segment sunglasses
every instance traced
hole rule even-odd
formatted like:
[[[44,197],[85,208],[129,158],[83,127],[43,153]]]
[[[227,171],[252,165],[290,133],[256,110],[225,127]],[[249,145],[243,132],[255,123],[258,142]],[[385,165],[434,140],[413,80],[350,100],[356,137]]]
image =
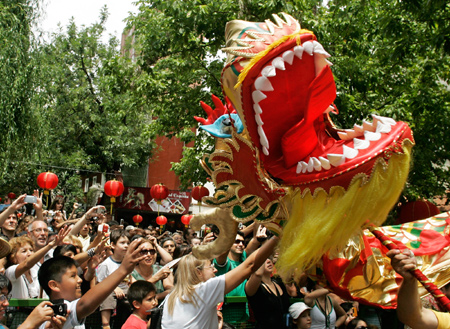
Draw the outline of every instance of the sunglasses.
[[[6,295],[2,294],[0,296],[0,303],[2,303],[6,301],[7,300],[9,301],[11,298],[11,294]]]
[[[140,251],[140,254],[143,255],[148,255],[146,254],[154,255],[156,254],[156,250],[154,249],[144,249]]]
[[[244,240],[237,240],[239,239],[235,240],[235,242],[233,243],[240,245],[238,244],[242,244],[240,243],[244,244]]]

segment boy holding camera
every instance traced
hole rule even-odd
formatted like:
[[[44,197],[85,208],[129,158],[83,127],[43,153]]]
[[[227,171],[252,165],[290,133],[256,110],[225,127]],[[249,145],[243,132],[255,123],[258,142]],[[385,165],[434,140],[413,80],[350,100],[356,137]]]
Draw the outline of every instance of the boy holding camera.
[[[74,260],[64,256],[50,259],[44,262],[39,270],[38,277],[41,286],[53,301],[62,299],[67,311],[67,320],[62,329],[68,329],[80,327],[84,328],[84,318],[93,313],[96,309],[132,271],[137,263],[145,258],[145,256],[140,256],[141,247],[141,239],[137,239],[130,244],[119,267],[101,282],[92,288],[85,294],[81,297],[81,279],[77,274],[77,268]],[[60,307],[61,304],[54,303],[57,311],[61,310],[65,313],[64,307]],[[45,322],[40,328],[45,328]]]
[[[156,297],[156,290],[155,286],[151,283],[147,281],[140,280],[133,283],[130,287],[128,291],[127,296],[128,300],[132,306],[133,312],[129,317],[122,327],[122,329],[147,329],[149,324],[151,324],[147,320],[151,310],[158,305],[158,301]]]

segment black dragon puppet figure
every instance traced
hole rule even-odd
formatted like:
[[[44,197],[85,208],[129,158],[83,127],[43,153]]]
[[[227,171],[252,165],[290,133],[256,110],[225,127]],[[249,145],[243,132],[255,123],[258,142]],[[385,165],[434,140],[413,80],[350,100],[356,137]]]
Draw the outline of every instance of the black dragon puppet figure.
[[[206,223],[216,224],[220,229],[220,236],[214,243],[196,248],[193,253],[198,257],[212,258],[228,250],[234,242],[238,224],[253,221],[263,224],[276,234],[281,235],[280,254],[277,269],[282,276],[289,277],[304,272],[343,297],[388,308],[395,307],[398,279],[385,256],[387,249],[365,227],[380,226],[399,197],[408,176],[411,149],[414,144],[411,130],[406,123],[373,114],[371,119],[346,129],[338,129],[331,120],[331,115],[338,112],[335,106],[336,88],[328,59],[330,56],[311,31],[302,29],[298,21],[284,13],[264,22],[231,21],[226,26],[226,45],[227,61],[222,73],[223,103],[213,95],[214,108],[202,103],[208,118],[196,118],[204,129],[216,138],[215,152],[203,156],[202,165],[212,178],[217,190],[213,197],[205,197],[202,201],[216,206],[212,211],[194,216],[190,225],[195,229]],[[447,236],[447,216],[437,217],[424,222],[379,228],[399,243],[413,248],[424,272],[441,285],[450,281],[450,277],[440,270],[447,260],[446,253],[449,243]],[[440,242],[438,247],[427,245],[424,233],[431,232],[434,243]]]

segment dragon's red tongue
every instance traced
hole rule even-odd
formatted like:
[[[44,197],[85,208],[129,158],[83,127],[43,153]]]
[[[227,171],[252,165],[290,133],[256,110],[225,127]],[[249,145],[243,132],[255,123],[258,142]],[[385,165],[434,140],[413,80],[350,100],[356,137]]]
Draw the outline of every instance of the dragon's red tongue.
[[[284,134],[282,141],[282,147],[285,164],[287,168],[291,167],[308,156],[318,144],[318,139],[313,122],[320,117],[334,100],[336,96],[336,88],[330,68],[326,65],[309,86],[309,92],[307,96],[307,109],[304,118],[298,123]]]

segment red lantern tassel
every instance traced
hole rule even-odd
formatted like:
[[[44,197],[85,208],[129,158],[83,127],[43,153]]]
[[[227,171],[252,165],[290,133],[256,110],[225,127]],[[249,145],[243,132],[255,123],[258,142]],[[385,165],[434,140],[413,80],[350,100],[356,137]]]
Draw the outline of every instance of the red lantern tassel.
[[[450,312],[450,300],[441,292],[439,288],[426,277],[419,269],[411,270],[411,272],[418,281],[425,287],[427,291],[431,293],[436,300],[441,303],[441,304],[446,310]],[[372,226],[369,229],[373,235],[377,238],[390,250],[395,249],[399,249],[397,245],[387,236],[383,233],[382,233],[380,229]]]

